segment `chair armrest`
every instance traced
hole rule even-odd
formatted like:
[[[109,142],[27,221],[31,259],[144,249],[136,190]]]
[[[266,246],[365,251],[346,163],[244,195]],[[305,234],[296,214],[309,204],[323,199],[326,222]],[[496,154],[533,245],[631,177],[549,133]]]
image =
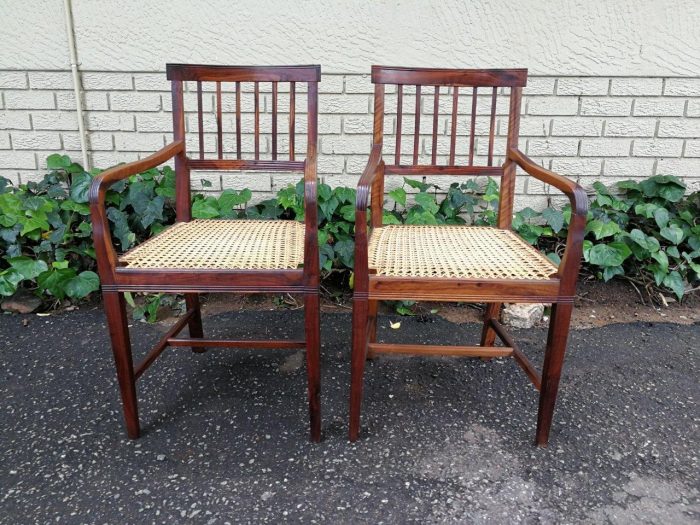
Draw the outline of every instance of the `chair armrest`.
[[[377,174],[382,160],[382,144],[373,144],[368,162],[358,182],[356,197],[356,211],[359,215],[360,212],[365,213],[368,207],[369,202],[370,190]]]
[[[114,167],[104,171],[92,180],[89,191],[89,199],[93,233],[93,240],[96,253],[99,273],[103,283],[111,281],[113,271],[117,264],[117,257],[112,242],[105,206],[105,195],[110,186],[123,179],[160,165],[169,159],[184,151],[184,141],[175,141],[157,152],[143,159]]]
[[[382,144],[373,144],[368,162],[358,183],[356,194],[355,225],[355,257],[354,292],[355,296],[359,296],[367,292],[368,280],[367,268],[368,248],[367,223],[367,213],[371,192],[382,166]]]
[[[561,191],[568,197],[571,204],[572,212],[564,254],[558,273],[561,280],[563,293],[574,293],[582,252],[582,246],[588,210],[588,198],[584,189],[578,184],[565,177],[557,174],[538,165],[518,149],[512,148],[508,150],[507,160],[517,164],[529,175],[555,187]]]

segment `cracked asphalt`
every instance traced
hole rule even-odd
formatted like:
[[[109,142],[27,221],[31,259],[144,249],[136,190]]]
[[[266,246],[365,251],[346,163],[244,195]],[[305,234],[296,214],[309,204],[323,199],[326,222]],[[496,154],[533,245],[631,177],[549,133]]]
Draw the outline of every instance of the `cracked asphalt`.
[[[186,349],[168,349],[138,384],[143,436],[134,442],[125,438],[112,359],[101,309],[92,308],[49,316],[0,316],[0,523],[408,523],[699,523],[700,511],[698,478],[700,326],[644,323],[620,324],[572,332],[549,449],[533,447],[537,395],[513,360],[383,357],[367,364],[362,438],[353,445],[347,441],[350,315],[326,314],[322,317],[324,441],[318,445],[308,442],[303,352],[214,349],[197,355]],[[207,335],[302,337],[301,311],[249,311],[211,315],[204,320]],[[479,325],[453,324],[437,316],[430,323],[404,317],[400,330],[391,330],[388,317],[380,318],[380,339],[452,344],[478,340]],[[133,323],[135,354],[141,357],[167,327]],[[514,333],[533,362],[541,362],[546,331],[535,329]]]

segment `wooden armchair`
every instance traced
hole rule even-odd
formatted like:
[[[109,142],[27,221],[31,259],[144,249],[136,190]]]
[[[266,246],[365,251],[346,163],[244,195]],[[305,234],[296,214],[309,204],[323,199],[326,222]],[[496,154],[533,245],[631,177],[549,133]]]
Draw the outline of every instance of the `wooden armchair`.
[[[89,191],[94,241],[106,313],[121,393],[128,437],[137,438],[140,433],[135,383],[166,348],[189,346],[197,352],[212,347],[269,348],[306,348],[311,439],[319,442],[321,432],[320,405],[319,264],[317,222],[317,97],[321,66],[241,67],[168,64],[166,77],[172,81],[174,135],[172,143],[147,158],[107,170],[95,178]],[[190,170],[211,170],[227,170],[304,172],[305,222],[249,220],[191,220]],[[305,310],[305,339],[277,341],[208,339],[204,337],[198,295],[202,292],[264,293],[303,294]],[[105,207],[105,195],[110,186],[120,180],[164,163],[174,157],[176,177],[176,224],[120,256],[113,247]],[[138,365],[133,365],[123,293],[129,291],[184,293],[187,311]],[[198,156],[190,159],[186,152],[183,82],[196,84]],[[242,85],[253,86],[254,159],[242,159],[241,99]],[[235,156],[223,156],[222,82],[235,91]],[[305,160],[295,159],[296,83],[306,83],[307,113],[307,148]],[[203,83],[212,82],[215,94],[216,158],[205,158]],[[260,83],[271,83],[271,158],[262,160],[260,150]],[[289,84],[288,160],[278,150],[278,84]],[[177,337],[185,326],[189,326],[189,337]]]
[[[512,356],[540,392],[536,442],[541,447],[547,444],[568,334],[580,261],[588,202],[584,190],[573,182],[537,165],[518,149],[519,120],[522,88],[526,85],[527,69],[494,70],[415,69],[373,66],[372,81],[375,85],[373,145],[367,166],[358,183],[356,210],[355,285],[353,303],[352,364],[349,437],[352,442],[358,438],[365,361],[368,354],[381,353],[461,356],[486,358]],[[382,225],[382,215],[385,175],[417,176],[427,174],[501,177],[497,227]],[[480,346],[437,346],[379,343],[376,339],[377,303],[381,300],[487,302]],[[562,191],[571,200],[572,212],[565,253],[558,267],[511,231],[516,165],[529,175]],[[522,303],[553,303],[542,374],[531,364],[497,319],[503,302]],[[397,86],[397,124],[393,162],[385,164],[383,145],[385,87],[389,83]],[[415,86],[415,122],[411,163],[402,164],[401,133],[404,85]],[[497,100],[500,88],[509,88],[510,95],[505,163],[494,167],[494,140],[496,128]],[[450,87],[451,109],[449,124],[449,153],[444,164],[439,164],[437,147],[439,98],[443,87]],[[424,86],[432,86],[433,99],[424,110],[433,109],[432,131],[429,162],[419,163],[420,151],[421,94]],[[465,92],[471,96],[470,136],[467,153],[456,155],[459,96]],[[488,137],[475,139],[478,91],[485,87],[489,96]],[[488,141],[483,150],[485,165],[475,165],[475,143],[479,140]],[[367,207],[371,199],[370,229],[367,224]],[[504,347],[494,346],[496,335],[504,342]],[[465,160],[461,166],[457,162],[460,156]]]

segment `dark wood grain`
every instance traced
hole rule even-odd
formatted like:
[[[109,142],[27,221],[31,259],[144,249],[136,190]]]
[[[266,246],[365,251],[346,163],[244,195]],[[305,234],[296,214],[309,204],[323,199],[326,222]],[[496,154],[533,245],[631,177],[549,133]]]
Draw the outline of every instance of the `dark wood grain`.
[[[356,193],[354,282],[352,334],[349,439],[353,441],[359,438],[364,366],[367,358],[378,353],[469,356],[490,359],[494,357],[512,357],[540,392],[540,399],[536,443],[541,446],[547,445],[562,366],[581,255],[588,199],[583,189],[574,182],[537,165],[517,149],[522,89],[526,82],[527,70],[457,70],[400,68],[373,66],[371,79],[375,84],[375,115],[373,141],[367,165],[359,180]],[[546,279],[456,279],[412,276],[396,277],[378,275],[368,264],[368,243],[374,229],[382,227],[380,218],[383,205],[383,183],[385,175],[484,175],[501,177],[498,228],[510,228],[512,221],[516,166],[520,166],[526,173],[560,190],[570,198],[572,213],[564,255],[557,271]],[[377,303],[382,300],[486,302],[480,346],[448,346],[384,343],[376,342],[376,321]],[[543,369],[541,375],[497,320],[503,302],[522,303],[553,303],[553,308]],[[383,165],[383,120],[377,118],[383,109],[384,91],[376,87],[397,83],[399,101],[394,165]],[[402,87],[406,84],[416,86],[416,112],[412,166],[401,165],[400,144]],[[431,164],[422,166],[417,164],[421,85],[434,86]],[[437,148],[439,96],[441,86],[452,86],[452,116],[448,165],[437,165]],[[472,97],[468,160],[467,166],[456,165],[456,135],[460,87],[471,87]],[[476,125],[478,91],[480,87],[491,87],[488,146],[486,166],[475,165]],[[509,88],[510,103],[505,161],[504,166],[493,166],[498,88]],[[503,341],[504,347],[494,346],[497,335]],[[371,223],[367,224],[367,209],[372,209]]]
[[[224,81],[231,82],[235,81],[250,82],[319,82],[321,77],[321,69],[319,65],[299,66],[238,66],[214,65],[171,64],[166,64],[166,75],[168,80],[199,81]]]
[[[433,111],[432,143],[431,146],[431,164],[434,165],[436,164],[437,147],[438,129],[439,100],[439,90],[440,86],[435,86],[434,96]]]
[[[432,85],[453,86],[487,86],[491,87],[514,86],[525,87],[527,79],[527,69],[450,69],[390,67],[374,65],[372,69],[372,82],[386,84]]]
[[[218,158],[221,159],[223,158],[223,133],[222,110],[221,82],[217,80],[216,85],[216,112],[217,134],[217,150]]]
[[[478,92],[478,88],[473,86],[472,95],[471,122],[470,127],[469,157],[469,165],[473,165],[474,161],[475,147],[476,121],[477,108]]]
[[[490,122],[489,129],[489,136],[488,155],[487,162],[488,166],[493,166],[493,152],[494,146],[495,128],[496,118],[497,96],[497,87],[493,87],[491,102]]]
[[[236,155],[239,160],[242,158],[241,131],[241,82],[237,80],[236,85],[236,115],[235,119],[236,127]]]
[[[272,86],[272,129],[271,133],[272,147],[272,160],[277,160],[277,111],[278,83],[273,81]]]
[[[259,160],[260,156],[260,118],[259,95],[259,82],[255,81],[254,84],[254,148],[255,160]]]
[[[421,86],[417,84],[416,88],[415,101],[414,140],[413,147],[413,165],[417,165],[418,161],[420,138],[420,130],[421,108]]]
[[[295,82],[290,82],[290,97],[289,130],[289,160],[294,162],[295,158],[295,120],[296,110],[295,108],[296,102],[295,98],[296,86]]]
[[[459,86],[454,86],[453,89],[451,125],[450,142],[450,147],[449,166],[455,166],[456,144],[456,137],[458,118],[458,108],[459,90]]]
[[[202,82],[197,80],[197,111],[198,127],[199,149],[199,158],[202,159],[204,158],[204,142],[203,119],[203,115]]]
[[[395,153],[395,164],[397,165],[401,164],[401,140],[402,132],[403,110],[403,85],[399,85],[397,88],[397,115],[396,130]],[[376,133],[376,127],[375,130]]]
[[[245,67],[182,65],[167,66],[172,85],[174,142],[144,159],[107,169],[92,180],[89,193],[94,244],[120,389],[128,437],[139,437],[139,425],[135,383],[168,346],[189,346],[196,352],[210,347],[306,348],[307,358],[308,393],[310,437],[314,442],[321,439],[320,381],[320,345],[319,262],[317,196],[318,84],[320,77],[320,66]],[[177,221],[189,221],[191,217],[190,169],[225,170],[251,170],[303,172],[305,217],[304,264],[297,269],[271,270],[152,268],[130,268],[127,263],[120,263],[112,243],[105,205],[106,192],[112,184],[162,164],[171,158],[175,158]],[[303,295],[305,307],[305,339],[301,341],[247,341],[204,338],[198,294],[203,292],[225,293],[286,293]],[[151,350],[137,367],[133,367],[123,292],[185,293],[187,312]],[[236,108],[236,159],[223,159],[222,82],[235,82]],[[307,83],[308,117],[306,159],[294,160],[294,82]],[[241,83],[254,83],[254,159],[243,159],[241,145]],[[217,154],[215,159],[205,158],[203,123],[203,82],[215,82],[216,104]],[[280,160],[277,140],[278,100],[278,82],[291,82],[290,135],[290,160]],[[183,81],[196,81],[198,159],[189,159],[185,150],[185,124]],[[260,105],[259,82],[272,82],[272,159],[260,160]],[[189,328],[189,338],[175,337],[186,324]]]
[[[513,349],[509,347],[498,347],[486,348],[479,346],[460,346],[405,344],[382,343],[368,343],[368,350],[377,353],[402,354],[415,355],[438,356],[481,357],[510,357],[513,353]]]

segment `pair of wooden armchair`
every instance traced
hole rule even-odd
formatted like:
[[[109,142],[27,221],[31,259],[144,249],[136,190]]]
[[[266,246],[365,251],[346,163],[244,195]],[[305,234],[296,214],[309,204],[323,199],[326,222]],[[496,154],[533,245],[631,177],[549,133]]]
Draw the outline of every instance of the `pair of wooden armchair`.
[[[479,357],[513,357],[541,393],[536,440],[541,447],[547,444],[567,339],[580,258],[587,205],[586,195],[578,185],[535,164],[517,149],[522,88],[526,85],[527,70],[476,70],[412,69],[374,66],[372,72],[374,92],[374,132],[369,161],[357,187],[355,265],[352,332],[350,419],[350,440],[359,436],[364,365],[369,354],[390,353]],[[198,353],[209,347],[277,348],[306,348],[311,440],[321,440],[320,385],[320,339],[318,218],[316,196],[317,129],[319,66],[249,67],[167,65],[167,76],[172,82],[174,142],[149,157],[105,171],[92,182],[90,197],[94,237],[106,312],[129,437],[136,438],[140,433],[135,382],[167,347],[190,347]],[[423,176],[429,174],[501,177],[497,227],[451,226],[391,226],[382,224],[385,175]],[[298,171],[304,174],[305,221],[191,220],[190,170]],[[203,333],[198,294],[206,292],[302,294],[305,308],[305,340],[279,341],[206,339]],[[119,257],[113,248],[105,206],[105,193],[113,183],[173,159],[176,167],[176,224]],[[403,299],[487,303],[480,346],[390,345],[376,341],[378,301]],[[566,251],[558,267],[511,232],[516,167],[564,192],[573,204]],[[123,293],[130,291],[184,293],[187,311],[138,365],[133,364]],[[553,305],[542,375],[526,358],[497,319],[502,302],[545,302]],[[235,158],[224,156],[222,83],[235,88]],[[253,109],[252,159],[242,159],[242,84],[252,84]],[[493,165],[498,95],[509,96],[506,148],[503,165]],[[196,156],[187,156],[183,85],[191,81],[196,95]],[[396,86],[397,109],[393,162],[387,165],[388,153],[384,148],[386,85]],[[424,163],[420,148],[423,87],[432,87],[433,111],[429,161]],[[476,123],[480,88],[489,90],[485,165],[478,165]],[[270,84],[271,128],[271,158],[261,159],[261,83]],[[297,84],[302,85],[306,102],[306,160],[295,159]],[[206,158],[204,83],[213,83],[215,126],[215,158]],[[413,86],[415,102],[412,151],[405,153],[401,145],[405,86]],[[449,147],[442,164],[438,150],[440,95],[451,97]],[[457,152],[460,93],[471,95],[468,151]],[[278,122],[280,93],[288,93],[288,132],[286,153],[280,154]],[[190,337],[177,337],[187,325]],[[494,346],[497,335],[506,346]]]

